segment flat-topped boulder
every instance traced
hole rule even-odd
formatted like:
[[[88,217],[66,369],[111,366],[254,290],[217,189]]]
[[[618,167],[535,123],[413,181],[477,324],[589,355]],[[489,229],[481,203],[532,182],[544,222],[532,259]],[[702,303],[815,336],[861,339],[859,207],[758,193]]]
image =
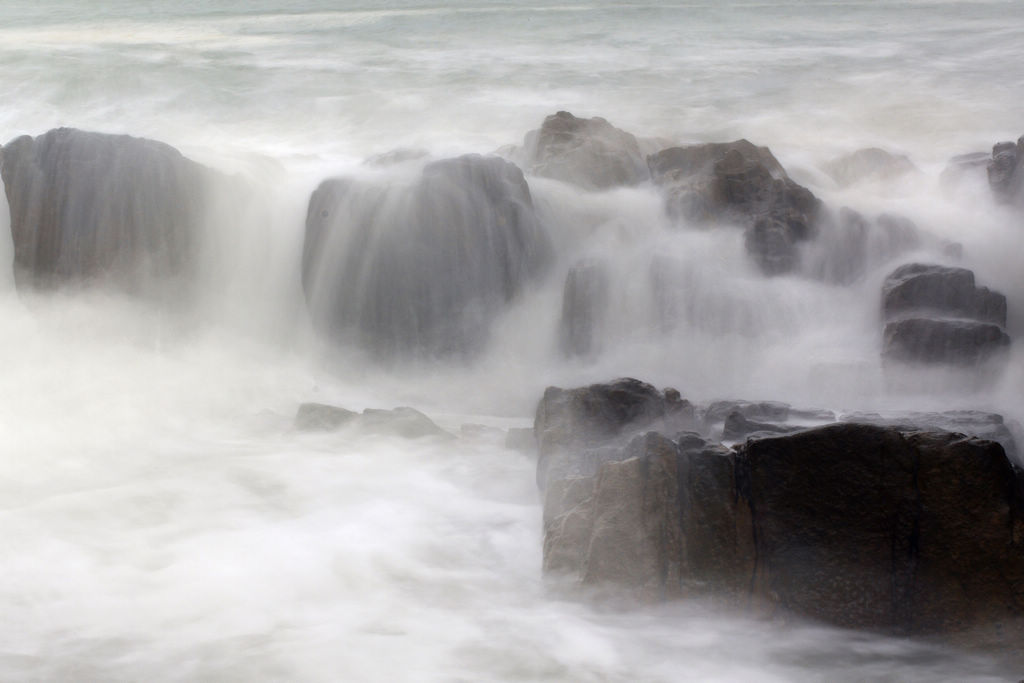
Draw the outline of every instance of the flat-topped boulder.
[[[728,143],[715,143],[669,148],[647,157],[652,178],[665,194],[669,215],[680,220],[697,223],[732,223],[746,228],[746,249],[765,274],[780,274],[793,270],[798,264],[797,244],[815,235],[820,202],[809,190],[794,182],[767,148],[755,146],[746,139]]]
[[[514,165],[498,157],[466,156],[429,163],[411,183],[387,185],[344,179],[325,180],[312,195],[308,209],[303,260],[303,285],[314,325],[329,338],[357,343],[376,355],[388,358],[398,356],[465,356],[476,352],[486,343],[493,318],[548,264],[552,253],[548,235],[535,214],[530,191],[522,172]]]
[[[208,186],[215,173],[188,159],[169,145],[147,139],[60,128],[36,137],[22,136],[5,145],[0,156],[0,170],[10,210],[17,287],[47,287],[70,283],[109,283],[137,292],[156,282],[177,278],[186,280],[193,270],[207,204]]]

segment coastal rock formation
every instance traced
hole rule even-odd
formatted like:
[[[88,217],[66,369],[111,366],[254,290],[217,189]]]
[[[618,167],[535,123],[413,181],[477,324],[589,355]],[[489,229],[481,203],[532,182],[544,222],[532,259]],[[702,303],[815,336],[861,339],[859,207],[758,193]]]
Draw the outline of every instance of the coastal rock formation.
[[[746,247],[753,259],[766,274],[773,275],[792,271],[798,263],[797,244],[814,236],[820,203],[810,191],[794,182],[766,147],[757,147],[744,139],[729,143],[716,143],[670,148],[648,157],[651,177],[666,195],[669,215],[687,221],[736,223],[746,228]]]
[[[602,190],[614,187],[635,185],[648,180],[649,174],[640,144],[634,136],[613,126],[603,118],[579,118],[566,111],[560,111],[545,118],[541,128],[527,134],[522,151],[524,167],[534,174],[573,183],[588,189]]]
[[[406,438],[437,437],[448,439],[455,438],[450,434],[442,429],[426,415],[412,407],[399,407],[392,409],[365,409],[361,414],[333,405],[317,403],[304,403],[299,406],[294,423],[295,429],[303,432],[334,431],[348,426],[363,433],[381,435],[391,435]]]
[[[310,198],[303,258],[303,284],[314,325],[329,337],[354,340],[378,356],[389,357],[400,355],[461,356],[476,352],[486,341],[491,320],[548,263],[552,246],[535,213],[529,189],[519,168],[499,158],[469,155],[428,164],[413,185],[383,187],[339,179],[324,181]]]
[[[20,287],[50,287],[72,282],[112,283],[137,293],[155,282],[188,275],[193,264],[207,200],[206,194],[213,172],[188,159],[166,144],[146,139],[60,128],[36,137],[22,136],[3,146],[0,169],[10,210],[16,284]]]
[[[825,165],[825,170],[839,185],[844,187],[869,180],[883,180],[888,181],[918,170],[906,155],[894,154],[883,149],[874,147],[860,149],[832,160]]]
[[[1024,204],[1024,137],[1020,137],[1016,142],[1001,142],[994,145],[990,161],[987,166],[988,180],[994,194],[999,200],[1010,203],[1019,203]]]
[[[1006,299],[1004,295],[976,285],[973,272],[967,269],[917,263],[901,266],[888,276],[883,286],[883,314],[887,322],[884,331],[884,356],[905,361],[969,365],[981,362],[1009,345],[1010,340],[1004,329],[1006,322]]]
[[[843,626],[907,634],[960,633],[976,628],[1020,628],[1024,612],[1024,475],[1010,463],[999,443],[947,432],[904,431],[896,427],[843,423],[753,440],[730,451],[691,432],[672,437],[655,431],[633,436],[624,444],[615,440],[640,423],[630,412],[610,416],[605,428],[615,452],[589,472],[549,478],[544,499],[544,569],[573,576],[585,585],[611,584],[627,588],[643,602],[696,595],[724,605],[770,614],[781,609]],[[585,422],[589,435],[598,433],[591,421],[609,406],[595,410],[582,399],[601,395],[596,386],[575,390],[575,408],[559,414],[538,409],[538,432],[567,433]],[[644,388],[645,399],[631,405],[657,405],[655,393]]]

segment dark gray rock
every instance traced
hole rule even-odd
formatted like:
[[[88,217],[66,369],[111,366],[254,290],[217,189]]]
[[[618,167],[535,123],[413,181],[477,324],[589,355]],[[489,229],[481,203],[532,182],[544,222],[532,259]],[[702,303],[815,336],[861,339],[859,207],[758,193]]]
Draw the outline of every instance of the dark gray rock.
[[[34,138],[23,135],[4,146],[0,169],[10,210],[17,287],[44,287],[86,282],[110,283],[133,292],[148,290],[152,284],[174,279],[186,286],[192,273],[206,207],[208,186],[215,174],[166,144],[146,139],[60,128]]]
[[[901,266],[888,276],[883,286],[883,311],[886,318],[892,320],[909,313],[928,313],[992,323],[1002,327],[1006,325],[1007,305],[1005,296],[988,288],[975,286],[974,273],[968,269],[928,264],[913,263]]]
[[[1015,143],[1011,142],[1001,142],[994,145],[991,158],[987,166],[987,173],[990,186],[997,199],[1009,203],[1024,203],[1024,136]]]
[[[299,406],[294,425],[297,430],[304,431],[332,431],[352,422],[358,418],[358,413],[336,406],[318,403],[304,403]]]
[[[666,195],[667,209],[671,216],[688,221],[733,223],[746,227],[746,246],[752,258],[767,275],[790,272],[798,263],[797,243],[810,239],[815,233],[820,203],[810,191],[791,180],[767,147],[757,147],[745,140],[731,142],[669,148],[647,158],[652,178]]]
[[[722,436],[723,440],[736,441],[752,436],[759,436],[791,433],[805,428],[793,425],[782,425],[771,423],[753,421],[748,419],[739,411],[734,411],[727,416],[724,422]]]
[[[792,408],[788,403],[773,401],[720,400],[710,403],[703,412],[703,419],[709,423],[724,422],[732,413],[737,413],[746,419],[777,422],[784,422],[789,419]]]
[[[904,318],[887,323],[884,330],[883,353],[886,358],[909,362],[972,365],[987,360],[997,352],[1006,350],[1010,344],[1010,338],[998,325],[967,320],[955,320],[924,318]]]
[[[894,428],[902,432],[923,431],[956,433],[985,440],[998,442],[1011,460],[1016,461],[1019,457],[1017,442],[1010,427],[1001,414],[970,410],[954,410],[941,412],[895,412],[885,413],[853,412],[839,416],[839,420],[843,422],[869,424]]]
[[[562,314],[560,325],[560,347],[566,356],[586,356],[599,350],[601,338],[609,304],[609,292],[610,288],[608,270],[605,263],[596,261],[585,261],[571,268],[567,276],[563,293]]]
[[[551,256],[551,241],[535,215],[529,189],[519,168],[501,159],[471,155],[427,164],[415,185],[383,187],[342,180],[327,180],[312,194],[307,217],[303,264],[303,284],[315,327],[334,339],[357,342],[378,356],[467,356],[481,349],[487,339],[493,317],[545,268]]]
[[[533,174],[573,183],[589,189],[602,190],[620,186],[631,186],[646,181],[650,176],[638,141],[634,136],[613,126],[603,118],[597,117],[587,119],[575,117],[569,112],[561,111],[546,118],[540,129],[527,134],[523,151],[525,167]]]

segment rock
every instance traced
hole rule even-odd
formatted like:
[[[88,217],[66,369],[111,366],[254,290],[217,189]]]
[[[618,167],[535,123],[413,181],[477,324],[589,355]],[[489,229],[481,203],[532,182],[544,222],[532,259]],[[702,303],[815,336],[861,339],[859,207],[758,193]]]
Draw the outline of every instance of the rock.
[[[303,283],[314,325],[333,339],[355,341],[380,357],[411,356],[439,357],[472,355],[485,344],[493,317],[545,268],[552,254],[549,236],[537,219],[528,186],[519,168],[501,159],[470,155],[428,164],[414,185],[383,187],[342,180],[327,180],[312,194],[307,217],[303,264]]]
[[[991,159],[987,166],[989,184],[996,198],[1007,203],[1019,203],[1024,202],[1024,136],[1015,143],[1009,142],[998,143],[993,147]]]
[[[918,170],[906,155],[894,154],[879,148],[864,148],[833,159],[825,165],[825,170],[839,185],[844,187],[868,180],[891,180]]]
[[[358,414],[340,407],[318,403],[303,403],[299,407],[295,420],[294,427],[301,431],[332,431],[358,418]]]
[[[636,185],[647,180],[649,173],[638,140],[632,135],[613,126],[603,118],[597,117],[588,119],[578,118],[567,112],[561,111],[546,118],[540,129],[527,134],[522,151],[526,168],[534,174],[576,184],[588,189],[603,190],[615,187]]]
[[[566,279],[563,295],[562,314],[560,325],[560,345],[563,353],[567,356],[585,356],[598,351],[609,302],[609,278],[606,263],[595,261],[585,261],[571,268]]]
[[[974,365],[988,359],[997,352],[1007,349],[1010,344],[1010,337],[998,325],[967,320],[955,320],[924,318],[903,318],[886,324],[884,329],[883,354],[886,358],[910,362]]]
[[[146,139],[60,128],[34,138],[24,135],[4,145],[0,169],[10,210],[17,287],[45,287],[86,282],[111,283],[134,293],[175,277],[187,285],[193,267],[207,202],[207,184],[215,174],[166,144]]]
[[[907,362],[976,365],[1009,346],[1011,340],[1004,330],[1007,308],[1005,296],[975,284],[974,273],[967,269],[916,263],[902,266],[889,275],[883,286],[883,314],[887,321],[883,337],[883,354],[886,358]]]
[[[847,207],[843,207],[836,213],[822,211],[819,216],[820,231],[812,253],[807,254],[809,265],[805,270],[827,282],[844,285],[850,284],[860,279],[875,266],[885,263],[902,254],[922,246],[925,237],[913,222],[904,217],[891,214],[883,214],[871,219]]]
[[[453,436],[436,425],[431,419],[421,412],[410,407],[399,407],[391,410],[379,409],[365,409],[358,423],[360,428],[371,433],[396,435],[405,438],[435,437],[454,438]]]
[[[791,406],[787,403],[771,401],[722,400],[713,402],[704,410],[703,415],[704,420],[709,423],[724,422],[732,413],[737,413],[743,417],[752,420],[784,422],[790,418]]]
[[[305,403],[300,405],[294,425],[298,431],[332,431],[348,426],[369,434],[386,434],[409,438],[431,437],[456,438],[439,427],[428,417],[418,410],[408,407],[400,407],[393,409],[367,409],[361,414],[335,406],[317,403]]]
[[[670,148],[648,157],[652,180],[666,193],[668,213],[673,217],[695,222],[733,223],[746,227],[746,247],[751,256],[766,274],[773,275],[792,271],[798,263],[797,244],[814,236],[820,203],[810,191],[791,180],[768,149],[755,146],[744,139],[730,143],[718,143]]]
[[[766,435],[791,433],[803,429],[803,427],[791,425],[781,425],[770,423],[757,422],[746,418],[740,411],[734,411],[726,417],[723,427],[722,440],[737,441],[753,435],[762,436]]]
[[[662,393],[650,385],[632,378],[624,378],[608,383],[568,390],[555,387],[547,387],[537,409],[534,428],[538,447],[538,483],[543,490],[550,478],[565,478],[572,474],[592,474],[600,464],[620,457],[621,446],[637,433],[651,429],[673,432],[694,427],[697,423],[692,404],[682,399],[677,390],[669,389]]]
[[[984,176],[989,162],[991,158],[989,152],[976,152],[954,156],[948,163],[946,167],[940,174],[940,182],[944,188],[950,188],[968,177]]]
[[[1004,328],[1006,324],[1007,306],[1005,296],[983,287],[976,287],[974,273],[968,269],[928,264],[913,263],[901,266],[888,276],[883,286],[883,311],[887,319],[891,320],[908,313],[929,313],[993,323]]]
[[[885,414],[858,412],[841,415],[838,419],[843,422],[869,424],[894,428],[901,432],[920,431],[935,431],[957,433],[985,440],[998,442],[1012,461],[1017,460],[1019,456],[1016,440],[1004,417],[998,414],[971,410],[954,410],[941,412],[891,412]]]
[[[783,610],[842,626],[909,635],[960,633],[993,625],[1019,635],[1024,613],[1024,474],[1012,467],[999,444],[947,433],[907,432],[872,425],[840,424],[751,441],[732,452],[689,437],[685,446],[654,433],[636,437],[624,450],[624,458],[601,465],[595,476],[550,482],[545,502],[544,570],[572,575],[585,585],[618,584],[646,601],[684,596],[705,597],[730,606],[771,613]]]

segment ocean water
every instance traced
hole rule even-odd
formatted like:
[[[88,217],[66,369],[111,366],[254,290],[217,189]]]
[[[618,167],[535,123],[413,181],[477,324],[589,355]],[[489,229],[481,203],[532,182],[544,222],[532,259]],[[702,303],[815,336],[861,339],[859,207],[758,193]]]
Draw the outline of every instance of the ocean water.
[[[92,288],[16,294],[9,269],[0,267],[0,623],[0,679],[32,681],[146,680],[673,681],[1018,680],[1004,653],[982,654],[793,622],[765,622],[685,604],[622,610],[571,599],[541,577],[541,511],[530,457],[504,448],[502,428],[529,426],[542,389],[633,375],[699,400],[728,397],[771,399],[839,410],[980,408],[1024,421],[1024,356],[1019,348],[987,383],[938,372],[894,378],[880,364],[879,286],[895,265],[915,259],[950,261],[942,243],[955,241],[980,282],[1008,295],[1010,335],[1024,333],[1021,215],[994,203],[982,174],[950,184],[939,178],[949,159],[1024,134],[1024,5],[1013,1],[505,2],[109,2],[8,0],[0,5],[0,141],[61,126],[155,138],[210,166],[236,175],[253,191],[251,200],[219,206],[204,242],[200,301],[186,310],[165,310],[129,296]],[[314,332],[305,309],[300,270],[306,203],[320,180],[339,175],[395,180],[363,160],[395,150],[419,150],[434,159],[513,146],[555,110],[606,118],[621,129],[671,144],[744,138],[770,147],[792,176],[832,206],[906,215],[935,238],[915,253],[877,255],[861,279],[839,287],[803,273],[766,280],[750,266],[737,231],[679,231],[670,224],[650,187],[593,192],[528,175],[535,205],[554,236],[555,262],[548,274],[498,315],[483,355],[473,360],[379,364],[360,351],[326,342]],[[562,285],[569,266],[587,257],[607,258],[615,286],[601,354],[566,361],[557,351]],[[329,434],[296,432],[291,425],[300,402],[332,402],[353,409],[414,405],[460,438],[449,443],[347,431]],[[898,179],[839,186],[823,170],[835,156],[873,145],[908,156],[920,170]],[[676,327],[660,327],[640,278],[655,258],[669,258],[680,274]],[[0,263],[11,261],[6,207],[0,198]]]

